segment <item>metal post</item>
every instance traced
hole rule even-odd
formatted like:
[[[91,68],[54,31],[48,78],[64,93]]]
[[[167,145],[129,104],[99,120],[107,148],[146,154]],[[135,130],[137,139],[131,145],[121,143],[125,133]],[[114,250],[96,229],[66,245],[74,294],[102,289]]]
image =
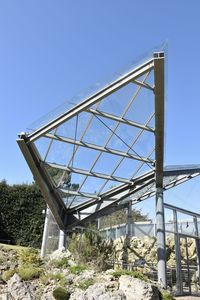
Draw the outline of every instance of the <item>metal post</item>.
[[[164,212],[163,193],[163,189],[157,186],[156,191],[156,222],[157,226],[156,230],[157,242],[157,248],[158,268],[158,283],[160,287],[165,289],[167,288],[166,271],[166,259],[165,238],[165,231]]]
[[[197,274],[198,282],[200,285],[200,240],[196,238],[195,240],[196,244],[197,261]],[[198,224],[197,217],[194,217],[193,220],[194,221],[195,233],[196,236],[199,236]]]
[[[40,252],[41,257],[44,257],[45,255],[48,242],[49,225],[50,219],[50,210],[47,206],[46,213],[44,227],[43,231],[43,235],[41,249],[41,254]]]
[[[132,205],[131,201],[129,201],[127,209],[127,222],[126,233],[128,237],[131,237],[131,233],[132,217]]]
[[[180,245],[180,237],[178,231],[177,213],[177,212],[174,208],[173,213],[174,229],[175,247],[176,265],[176,283],[177,291],[178,295],[182,295],[183,293],[182,277],[181,266],[181,262]]]
[[[59,234],[59,238],[58,249],[60,249],[64,247],[65,247],[66,237],[64,231],[60,230]]]

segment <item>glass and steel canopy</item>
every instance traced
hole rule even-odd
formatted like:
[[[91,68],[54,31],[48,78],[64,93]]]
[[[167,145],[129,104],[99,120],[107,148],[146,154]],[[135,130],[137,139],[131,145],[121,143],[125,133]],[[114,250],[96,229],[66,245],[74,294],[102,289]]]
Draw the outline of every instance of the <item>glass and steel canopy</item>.
[[[145,199],[155,194],[155,187],[169,188],[198,174],[192,169],[188,172],[172,170],[163,170],[164,126],[164,52],[158,52],[146,61],[126,73],[121,75],[103,88],[76,103],[68,102],[59,113],[53,114],[46,123],[43,118],[40,125],[33,125],[27,133],[21,133],[17,141],[35,179],[39,185],[47,203],[61,229],[66,230],[78,224],[85,222],[112,211],[126,206],[128,201],[137,202]]]

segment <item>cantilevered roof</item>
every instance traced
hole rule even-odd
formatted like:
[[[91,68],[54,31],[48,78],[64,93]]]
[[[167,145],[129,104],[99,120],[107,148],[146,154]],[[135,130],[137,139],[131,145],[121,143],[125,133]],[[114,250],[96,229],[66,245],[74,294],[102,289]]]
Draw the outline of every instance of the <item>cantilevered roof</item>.
[[[155,187],[163,187],[164,112],[164,52],[153,53],[152,57],[117,78],[98,91],[75,103],[69,102],[63,107],[61,112],[51,116],[46,123],[43,119],[41,126],[34,126],[26,133],[20,134],[17,141],[36,181],[39,185],[47,203],[60,227],[66,229],[81,221],[82,223],[109,209],[118,205],[124,205],[124,200],[139,201],[155,194]],[[164,179],[164,185],[167,189],[170,183],[179,182],[179,177],[166,175]]]

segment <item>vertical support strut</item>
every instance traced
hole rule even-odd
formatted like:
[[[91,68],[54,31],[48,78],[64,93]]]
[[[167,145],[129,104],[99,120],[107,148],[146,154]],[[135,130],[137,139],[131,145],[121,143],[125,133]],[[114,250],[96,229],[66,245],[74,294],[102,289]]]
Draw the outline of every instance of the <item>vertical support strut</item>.
[[[154,54],[154,77],[155,85],[154,89],[155,97],[155,157],[156,161],[155,168],[156,194],[156,225],[157,247],[158,269],[158,282],[162,288],[166,289],[167,285],[166,274],[166,264],[165,241],[165,231],[164,214],[163,191],[163,172],[164,150],[164,52],[159,52]]]
[[[200,240],[196,238],[195,240],[196,244],[197,261],[197,271],[198,285],[200,282]],[[199,236],[199,231],[198,226],[197,217],[195,217],[193,218],[195,229],[195,235],[198,236]]]
[[[180,245],[180,237],[178,231],[178,230],[177,211],[174,208],[173,213],[174,229],[175,247],[176,265],[176,282],[177,294],[179,295],[183,295],[183,287],[182,280],[181,263]]]
[[[43,232],[42,243],[41,250],[41,254],[40,252],[41,257],[44,257],[45,255],[48,242],[49,225],[50,219],[50,210],[47,205],[45,220]]]
[[[126,232],[128,237],[131,237],[132,231],[131,233],[132,219],[132,205],[131,201],[129,201],[127,209],[127,225]]]
[[[157,247],[158,267],[158,283],[161,287],[165,289],[167,288],[166,271],[166,258],[165,239],[165,231],[164,212],[163,193],[163,189],[161,188],[156,188],[156,222],[157,226],[156,230],[157,242]]]
[[[59,234],[59,238],[58,249],[60,249],[64,247],[65,247],[66,237],[65,233],[63,232],[65,231],[60,230]]]

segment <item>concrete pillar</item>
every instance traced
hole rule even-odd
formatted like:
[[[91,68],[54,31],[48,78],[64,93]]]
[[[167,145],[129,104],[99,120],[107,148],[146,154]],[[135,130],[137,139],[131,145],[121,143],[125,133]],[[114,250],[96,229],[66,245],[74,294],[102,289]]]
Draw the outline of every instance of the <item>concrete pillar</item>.
[[[61,248],[65,247],[66,240],[66,236],[64,232],[65,231],[60,230],[59,234],[59,238],[58,249],[62,249]]]
[[[47,206],[46,213],[44,227],[43,231],[43,235],[41,249],[41,257],[44,257],[46,253],[46,250],[48,242],[49,225],[50,219],[50,211],[48,207]]]
[[[158,283],[161,287],[165,289],[167,288],[166,271],[166,258],[165,237],[165,229],[164,212],[163,193],[163,189],[158,187],[156,189],[156,223],[157,227],[156,228],[157,246],[157,250],[158,268]]]

